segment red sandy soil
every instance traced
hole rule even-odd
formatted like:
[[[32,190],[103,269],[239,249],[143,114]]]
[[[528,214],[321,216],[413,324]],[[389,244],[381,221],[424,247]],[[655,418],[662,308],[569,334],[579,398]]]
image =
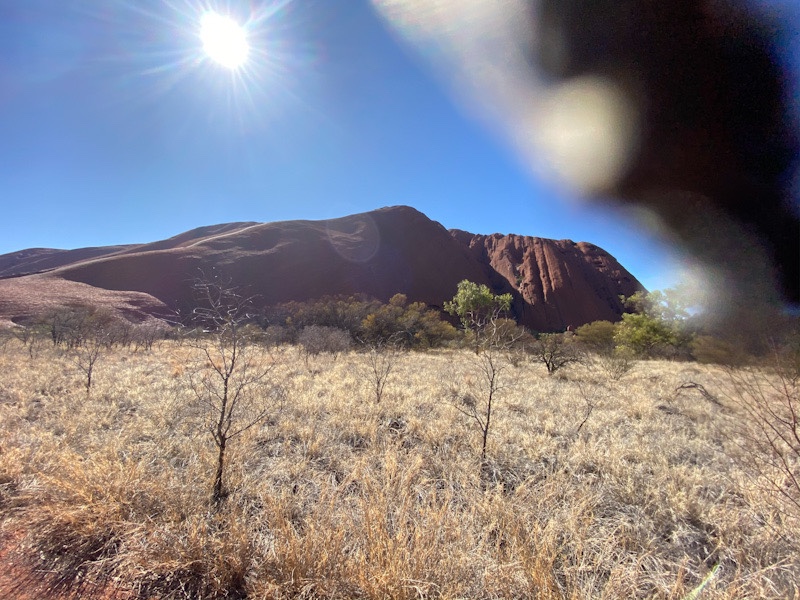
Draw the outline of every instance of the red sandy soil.
[[[71,592],[55,592],[50,588],[54,580],[47,573],[36,571],[20,552],[20,543],[24,536],[20,531],[0,537],[0,597],[4,600],[132,600],[133,596],[124,590],[119,589],[109,584],[97,585],[88,583]]]

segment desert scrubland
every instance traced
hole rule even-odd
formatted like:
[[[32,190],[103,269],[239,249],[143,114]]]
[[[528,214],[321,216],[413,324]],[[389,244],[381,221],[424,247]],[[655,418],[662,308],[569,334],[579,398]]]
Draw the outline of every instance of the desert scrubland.
[[[796,453],[784,452],[754,411],[766,408],[782,419],[797,402],[796,382],[771,370],[727,369],[685,362],[639,361],[630,372],[611,374],[596,359],[567,366],[550,377],[542,364],[496,354],[485,460],[481,452],[489,388],[485,358],[463,348],[381,355],[391,366],[379,403],[376,394],[376,355],[357,351],[305,357],[297,346],[248,348],[253,384],[245,386],[230,422],[242,432],[227,441],[224,498],[211,500],[219,449],[213,438],[215,365],[199,345],[161,340],[150,349],[104,348],[96,361],[89,391],[79,355],[43,342],[32,348],[7,337],[0,352],[0,515],[5,559],[28,567],[4,595],[12,598],[34,584],[44,593],[90,597],[98,590],[125,598],[572,598],[800,598],[800,530],[797,525]]]

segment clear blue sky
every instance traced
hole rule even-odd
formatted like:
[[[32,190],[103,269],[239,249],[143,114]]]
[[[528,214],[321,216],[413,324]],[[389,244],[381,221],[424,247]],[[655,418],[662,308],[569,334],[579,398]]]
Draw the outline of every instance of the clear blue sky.
[[[413,206],[445,226],[480,233],[511,233],[589,241],[609,251],[651,290],[675,284],[677,260],[630,219],[570,201],[568,194],[535,179],[507,142],[461,112],[428,66],[394,38],[366,0],[297,0],[293,2],[184,0],[0,0],[0,205],[3,209],[0,254],[30,247],[66,248],[155,241],[197,226],[226,222],[329,218],[401,203]],[[210,5],[250,20],[251,59],[242,72],[232,73],[204,58],[198,32],[200,14]]]

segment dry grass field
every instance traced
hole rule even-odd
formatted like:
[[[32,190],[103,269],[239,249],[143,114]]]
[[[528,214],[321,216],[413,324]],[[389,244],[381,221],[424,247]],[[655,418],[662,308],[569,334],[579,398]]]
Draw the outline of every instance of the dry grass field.
[[[770,485],[757,434],[741,397],[752,382],[768,400],[773,388],[769,378],[688,363],[642,362],[618,381],[596,366],[576,363],[549,377],[541,363],[501,364],[485,460],[481,461],[481,431],[464,409],[481,411],[487,396],[480,360],[464,349],[402,354],[378,404],[367,354],[319,355],[306,362],[296,347],[279,347],[256,358],[272,368],[248,398],[268,415],[229,443],[226,461],[228,497],[216,508],[209,502],[218,452],[206,425],[206,407],[191,384],[210,366],[194,347],[161,341],[149,352],[115,348],[99,357],[88,395],[84,375],[70,354],[43,343],[32,353],[12,338],[0,350],[0,526],[6,549],[0,558],[29,561],[27,573],[55,597],[91,597],[99,582],[122,598],[323,598],[411,599],[416,598],[629,598],[800,598],[800,532],[791,503]],[[19,578],[3,597],[20,596],[33,579]]]

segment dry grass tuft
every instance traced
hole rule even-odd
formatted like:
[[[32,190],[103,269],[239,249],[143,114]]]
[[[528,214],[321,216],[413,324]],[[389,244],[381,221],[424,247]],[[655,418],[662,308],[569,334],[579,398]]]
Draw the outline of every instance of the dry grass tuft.
[[[282,398],[263,398],[271,414],[232,442],[228,457],[228,497],[218,511],[209,504],[216,449],[204,426],[204,413],[185,381],[195,350],[166,341],[148,353],[116,349],[99,364],[88,398],[80,372],[46,344],[32,356],[14,339],[0,353],[0,428],[0,512],[5,535],[19,535],[19,549],[46,578],[48,591],[88,598],[98,583],[111,582],[126,598],[366,598],[370,599],[465,598],[685,598],[719,566],[699,596],[704,599],[800,597],[800,536],[781,505],[744,458],[763,451],[756,436],[741,436],[742,424],[754,424],[740,401],[742,392],[725,373],[710,367],[668,362],[640,363],[622,379],[582,364],[564,368],[562,377],[549,377],[540,365],[521,364],[503,371],[508,384],[498,392],[485,462],[481,460],[481,436],[473,421],[453,407],[453,398],[471,395],[480,402],[480,377],[468,352],[452,350],[410,354],[397,363],[377,404],[365,355],[315,356],[309,370],[299,349],[277,348],[271,377]],[[705,399],[690,382],[701,387],[718,402]]]

